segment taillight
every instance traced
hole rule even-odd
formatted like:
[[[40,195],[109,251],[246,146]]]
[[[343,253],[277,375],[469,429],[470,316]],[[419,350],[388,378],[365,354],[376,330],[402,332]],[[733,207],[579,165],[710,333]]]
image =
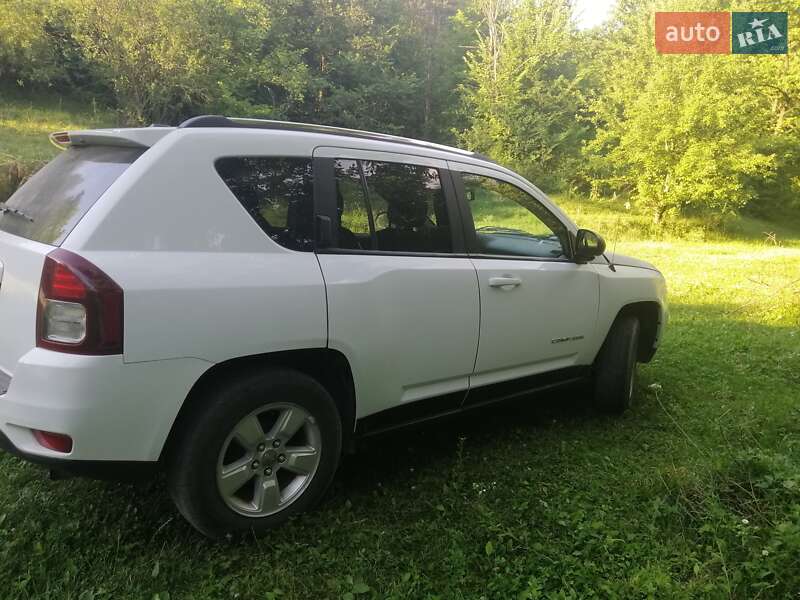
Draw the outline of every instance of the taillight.
[[[84,258],[63,249],[57,249],[46,255],[40,287],[37,317],[37,347],[68,353],[91,355],[104,355],[121,354],[123,350],[123,291],[109,276]]]

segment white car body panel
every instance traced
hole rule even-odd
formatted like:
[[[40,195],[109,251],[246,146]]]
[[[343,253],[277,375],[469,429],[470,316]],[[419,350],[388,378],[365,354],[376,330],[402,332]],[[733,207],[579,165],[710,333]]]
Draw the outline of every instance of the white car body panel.
[[[460,258],[396,255],[334,254],[319,254],[328,294],[329,347],[342,352],[350,363],[358,398],[356,411],[359,418],[410,402],[466,390],[473,370],[478,344],[480,311],[475,270],[468,258]],[[344,147],[321,146],[314,149],[314,157],[384,160],[447,169],[446,162],[429,156],[383,151],[367,151]]]
[[[349,359],[357,392],[357,414],[359,418],[404,403],[468,389],[468,377],[473,371],[478,341],[479,307],[475,271],[469,259],[425,257],[320,254],[320,260],[328,289],[331,348],[341,351]]]
[[[597,307],[599,292],[597,273],[588,265],[581,265],[570,261],[542,260],[519,258],[476,258],[471,259],[477,271],[481,301],[480,344],[471,386],[478,387],[590,362],[587,350],[591,345],[597,314],[586,307]],[[500,170],[458,162],[448,161],[451,170],[487,176],[510,183],[528,192],[564,221],[572,232],[577,229],[540,190],[523,179]],[[496,278],[519,279],[520,285],[493,287],[489,282]]]
[[[125,291],[125,319],[138,325],[125,328],[124,357],[126,363],[181,358],[197,358],[217,363],[233,358],[301,348],[324,348],[327,342],[325,292],[318,262],[313,254],[287,251],[282,253],[140,252],[85,252],[81,254],[113,277]],[[126,268],[131,264],[139,265],[136,271]]]
[[[659,272],[645,267],[557,261],[418,255],[299,252],[282,247],[267,236],[237,200],[214,169],[214,160],[226,156],[337,157],[411,162],[443,169],[462,170],[506,179],[537,197],[574,233],[578,227],[534,185],[508,170],[462,151],[423,145],[411,146],[399,140],[348,138],[327,133],[237,128],[158,128],[69,132],[73,143],[152,146],[107,189],[60,245],[99,267],[124,290],[124,355],[80,356],[36,348],[37,299],[44,258],[54,247],[0,232],[0,370],[12,377],[7,393],[0,395],[0,431],[21,451],[30,455],[92,461],[157,461],[185,399],[199,379],[214,366],[240,358],[291,350],[328,349],[342,353],[352,370],[357,420],[423,400],[571,366],[590,366],[618,312],[635,301],[659,304],[658,344],[666,317],[665,284]],[[38,445],[30,429],[70,434],[75,444],[67,456]],[[489,277],[517,275],[522,284],[513,290],[487,286]]]
[[[125,364],[119,356],[75,356],[36,348],[26,354],[18,363],[11,386],[6,395],[0,396],[0,420],[2,430],[17,448],[32,455],[77,460],[131,461],[154,461],[158,459],[168,434],[183,401],[194,383],[211,364],[204,361],[189,359]],[[69,434],[75,442],[71,453],[65,455],[42,447],[33,438],[30,428]]]
[[[247,130],[222,134],[203,130],[179,130],[168,136],[134,163],[115,183],[73,231],[62,246],[87,258],[111,276],[125,291],[126,321],[137,325],[125,329],[125,362],[194,357],[218,363],[233,358],[283,350],[326,347],[327,337],[325,286],[315,254],[288,250],[269,239],[244,210],[213,168],[214,159],[235,154],[309,156],[312,141],[295,136],[275,149],[265,145],[263,135]],[[165,198],[163,189],[175,191]],[[188,210],[193,217],[187,227]]]
[[[615,264],[613,271],[606,265],[592,264],[600,278],[600,294],[596,332],[592,339],[594,354],[598,351],[621,307],[638,302],[656,302],[659,307],[659,319],[653,347],[658,349],[662,336],[663,329],[668,320],[667,293],[665,280],[658,271],[648,268],[627,266]]]
[[[35,346],[36,317],[39,287],[45,256],[53,247],[25,239],[0,231],[0,291],[0,370],[13,376],[18,360]]]
[[[478,275],[481,298],[481,320],[480,347],[472,381],[474,387],[592,362],[593,356],[589,355],[595,331],[597,298],[599,294],[598,275],[591,266],[564,262],[491,259],[473,259]],[[494,277],[510,277],[519,279],[521,283],[515,287],[491,287],[488,282]]]

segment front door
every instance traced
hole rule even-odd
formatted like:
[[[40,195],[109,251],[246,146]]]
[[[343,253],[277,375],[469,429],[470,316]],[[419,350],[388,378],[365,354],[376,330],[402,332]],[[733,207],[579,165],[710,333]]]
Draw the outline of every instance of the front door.
[[[329,347],[342,352],[350,362],[357,392],[357,415],[359,419],[390,409],[398,409],[385,415],[393,421],[408,421],[428,413],[455,409],[462,403],[473,371],[478,343],[479,303],[475,270],[465,251],[452,182],[445,162],[404,155],[333,148],[318,148],[315,154],[315,171],[321,184],[315,192],[318,213],[332,225],[328,247],[317,250],[327,289]]]
[[[593,358],[587,355],[596,322],[599,297],[598,275],[589,264],[576,264],[571,258],[570,234],[567,227],[545,204],[524,188],[525,183],[498,171],[450,163],[465,217],[467,243],[477,272],[481,305],[480,341],[475,369],[471,382],[470,401],[480,399],[479,388],[513,380],[530,382],[536,388],[536,375],[547,373],[550,381],[554,372],[568,374],[574,371],[570,367],[589,364]]]

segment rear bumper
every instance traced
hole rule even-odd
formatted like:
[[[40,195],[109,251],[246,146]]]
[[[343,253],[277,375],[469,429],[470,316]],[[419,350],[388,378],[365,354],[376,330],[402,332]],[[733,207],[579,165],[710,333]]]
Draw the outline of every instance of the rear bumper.
[[[195,381],[210,366],[208,362],[196,359],[182,359],[126,364],[121,356],[79,356],[53,352],[37,348],[25,355],[17,364],[6,393],[0,396],[0,431],[17,454],[35,462],[49,461],[155,462],[159,460],[160,454],[179,409]],[[69,435],[73,441],[72,451],[66,455],[42,447],[33,436],[34,429]]]
[[[160,462],[70,460],[27,453],[18,449],[0,430],[0,449],[19,458],[44,467],[56,472],[97,479],[119,481],[137,481],[146,479],[158,473]]]

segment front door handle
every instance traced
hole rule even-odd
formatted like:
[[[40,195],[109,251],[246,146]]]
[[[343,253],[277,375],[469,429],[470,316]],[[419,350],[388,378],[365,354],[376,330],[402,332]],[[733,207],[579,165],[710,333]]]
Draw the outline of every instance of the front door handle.
[[[496,277],[489,277],[488,283],[490,287],[499,287],[503,288],[508,287],[516,287],[522,284],[522,280],[518,277],[507,275]]]

